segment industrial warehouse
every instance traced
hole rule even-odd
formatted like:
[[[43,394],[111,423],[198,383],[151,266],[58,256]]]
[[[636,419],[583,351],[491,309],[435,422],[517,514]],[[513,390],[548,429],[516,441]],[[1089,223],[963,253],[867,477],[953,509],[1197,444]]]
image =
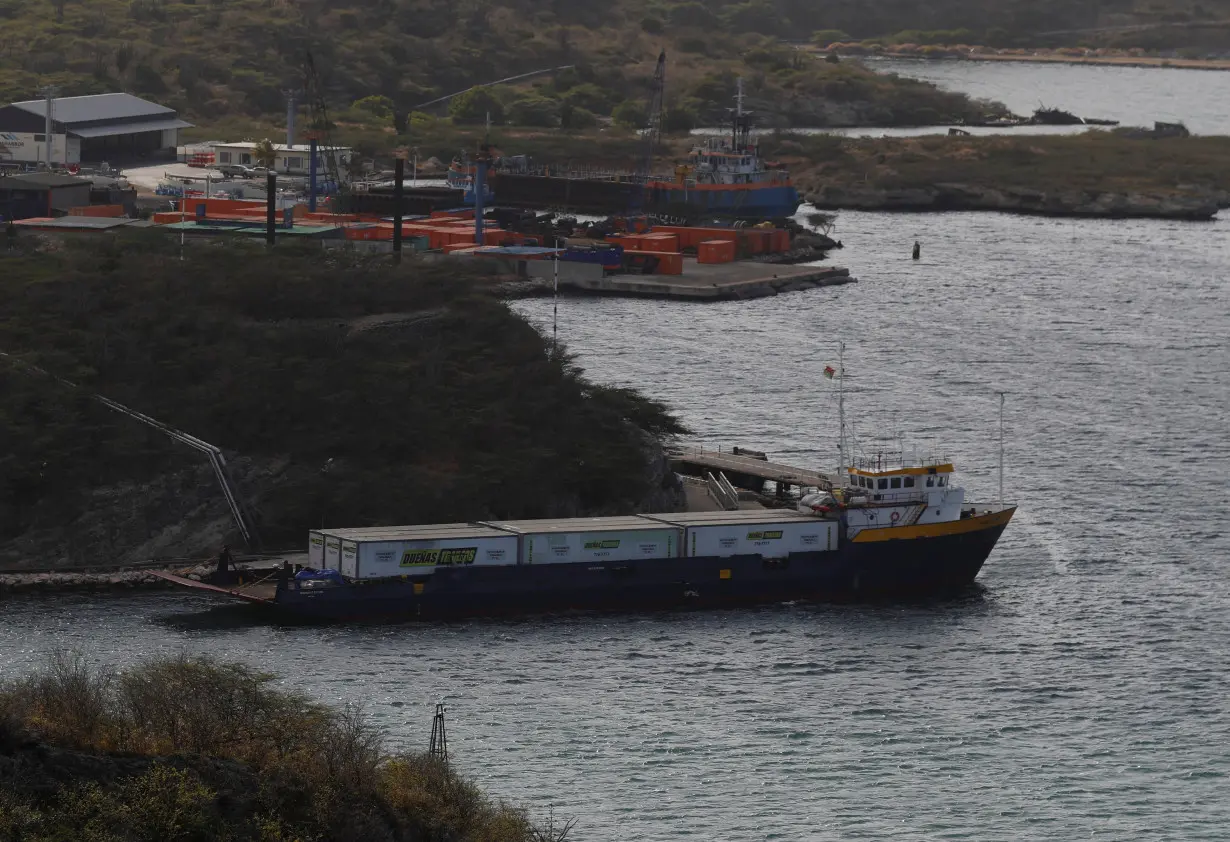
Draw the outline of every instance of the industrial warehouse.
[[[30,166],[46,165],[70,167],[99,162],[130,162],[164,156],[173,157],[179,144],[179,131],[193,125],[179,118],[176,110],[124,93],[37,99],[12,103],[0,109],[0,165]]]

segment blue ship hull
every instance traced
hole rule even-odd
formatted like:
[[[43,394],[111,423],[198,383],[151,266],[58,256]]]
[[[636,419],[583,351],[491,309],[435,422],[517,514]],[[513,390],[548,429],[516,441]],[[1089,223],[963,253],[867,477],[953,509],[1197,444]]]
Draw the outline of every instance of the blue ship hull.
[[[624,213],[634,208],[644,211],[678,215],[713,216],[754,220],[791,217],[796,213],[802,199],[792,184],[768,184],[761,186],[733,185],[728,188],[687,189],[669,182],[650,182],[639,195],[633,181],[572,178],[502,172],[497,170],[492,176],[494,198],[500,205],[540,209],[551,208],[573,213]]]
[[[766,559],[758,555],[658,559],[615,562],[439,568],[428,576],[354,581],[341,586],[299,587],[281,583],[271,604],[288,619],[335,621],[398,619],[444,620],[472,616],[508,616],[569,611],[631,611],[723,608],[799,600],[836,601],[935,597],[959,591],[972,583],[1000,537],[1013,510],[1005,510],[958,534],[870,542],[848,541],[836,550],[793,554],[785,558]]]
[[[655,187],[652,192],[652,203],[656,206],[687,206],[710,214],[740,218],[777,218],[794,216],[801,202],[798,192],[792,184],[760,187],[751,189],[726,189],[686,190],[674,187],[667,189]]]

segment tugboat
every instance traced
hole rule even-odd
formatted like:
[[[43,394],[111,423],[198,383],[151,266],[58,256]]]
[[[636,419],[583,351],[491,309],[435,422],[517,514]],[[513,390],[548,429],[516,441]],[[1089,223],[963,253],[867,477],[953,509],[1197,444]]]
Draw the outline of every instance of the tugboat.
[[[329,621],[396,619],[441,620],[467,616],[518,615],[567,611],[633,611],[684,608],[718,608],[800,600],[834,601],[940,597],[959,592],[974,581],[1016,510],[1002,503],[1002,442],[999,504],[971,503],[953,482],[954,465],[941,459],[914,463],[881,455],[846,462],[844,404],[842,398],[841,470],[836,478],[810,472],[824,487],[800,498],[796,508],[647,514],[630,516],[313,530],[309,533],[307,563],[298,572],[283,568],[274,579],[235,587],[200,582],[169,574],[159,574],[177,584],[255,603],[287,618]],[[752,457],[721,455],[724,460],[745,460],[730,470],[766,465]]]

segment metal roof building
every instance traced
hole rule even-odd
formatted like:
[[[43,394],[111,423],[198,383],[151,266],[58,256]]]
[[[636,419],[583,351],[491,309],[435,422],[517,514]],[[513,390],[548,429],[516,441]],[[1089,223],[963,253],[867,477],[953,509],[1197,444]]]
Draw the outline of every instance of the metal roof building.
[[[147,101],[125,92],[94,95],[56,98],[51,101],[51,163],[68,165],[106,161],[131,161],[169,150],[173,153],[179,143],[179,130],[193,125],[181,119],[173,109]],[[15,102],[0,108],[0,163],[45,163],[47,159],[47,99]]]

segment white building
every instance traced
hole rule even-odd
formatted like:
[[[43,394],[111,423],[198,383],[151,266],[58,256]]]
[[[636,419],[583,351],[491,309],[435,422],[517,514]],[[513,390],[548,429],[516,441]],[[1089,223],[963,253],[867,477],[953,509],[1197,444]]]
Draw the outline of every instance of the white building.
[[[277,173],[300,176],[308,176],[310,168],[310,146],[306,144],[272,144],[276,154],[275,169]],[[215,164],[253,166],[258,165],[253,151],[258,144],[254,142],[214,143]],[[330,149],[336,159],[340,178],[348,180],[348,165],[355,154],[350,147],[317,147],[317,178],[325,181],[329,176],[327,153]]]

